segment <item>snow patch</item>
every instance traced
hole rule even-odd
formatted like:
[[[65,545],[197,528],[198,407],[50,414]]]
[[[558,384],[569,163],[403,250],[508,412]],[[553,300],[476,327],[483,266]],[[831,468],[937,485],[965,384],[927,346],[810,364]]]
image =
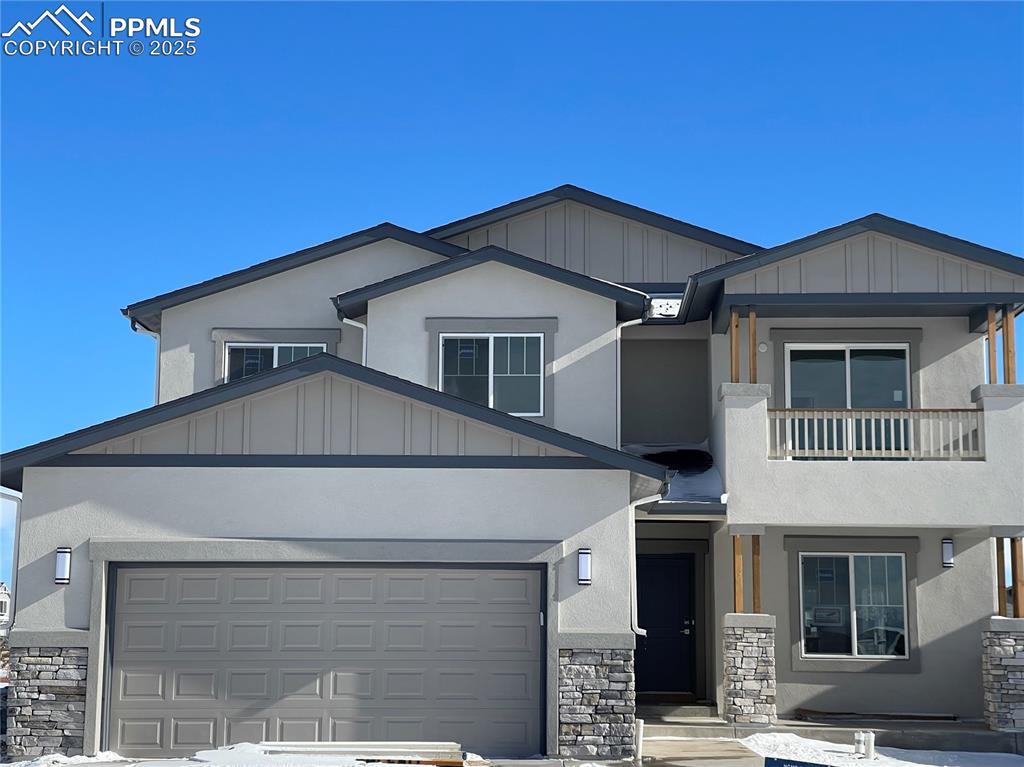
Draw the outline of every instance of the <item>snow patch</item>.
[[[193,759],[200,762],[221,767],[396,767],[392,764],[386,765],[346,755],[267,753],[261,746],[250,743],[243,743],[224,748],[197,752]]]
[[[68,765],[91,764],[129,761],[115,752],[100,752],[93,756],[66,756],[62,754],[53,754],[40,756],[30,760],[12,763],[9,767],[49,767],[53,765]]]
[[[759,756],[790,759],[835,767],[924,767],[1024,767],[1024,757],[1005,753],[958,752],[954,751],[923,751],[884,747],[876,747],[877,758],[871,761],[854,754],[853,744],[838,744],[804,738],[791,733],[758,733],[738,741]]]

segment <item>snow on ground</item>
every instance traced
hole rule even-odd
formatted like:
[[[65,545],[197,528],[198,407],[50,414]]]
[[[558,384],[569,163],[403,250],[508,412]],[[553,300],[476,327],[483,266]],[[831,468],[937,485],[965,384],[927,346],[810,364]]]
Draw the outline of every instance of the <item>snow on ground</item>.
[[[757,733],[738,742],[760,756],[789,759],[836,767],[1024,767],[1024,756],[1000,753],[907,750],[887,747],[876,747],[878,758],[872,762],[853,754],[853,744],[837,744],[804,738],[791,733]],[[297,754],[264,754],[253,744],[242,744],[230,748],[199,752],[191,759],[136,761],[131,767],[247,767],[354,767],[351,757]],[[9,767],[64,767],[68,765],[106,765],[127,760],[112,752],[102,752],[94,757],[50,755],[15,763]],[[650,740],[686,741],[699,739],[671,737],[657,737]],[[396,767],[392,765],[366,764],[366,767]]]
[[[957,752],[951,751],[920,751],[876,746],[877,759],[870,761],[855,755],[853,745],[837,744],[804,738],[791,733],[759,733],[738,741],[758,755],[816,763],[833,767],[927,767],[1024,767],[1024,756],[1002,753]]]
[[[67,756],[60,754],[54,754],[36,757],[27,761],[15,762],[7,767],[57,767],[65,765],[83,765],[127,761],[125,758],[113,752],[100,752],[95,756],[91,757],[83,756]]]

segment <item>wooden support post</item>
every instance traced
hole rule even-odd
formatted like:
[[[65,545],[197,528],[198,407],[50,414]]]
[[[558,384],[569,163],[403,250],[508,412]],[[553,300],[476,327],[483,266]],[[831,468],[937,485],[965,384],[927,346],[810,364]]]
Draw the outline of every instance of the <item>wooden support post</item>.
[[[1015,331],[1013,305],[1003,305],[1003,347],[1004,369],[1004,384],[1016,384]]]
[[[748,339],[749,371],[749,383],[754,384],[758,383],[757,366],[757,317],[755,309],[751,306],[748,316]],[[754,612],[759,612],[756,608]]]
[[[1011,565],[1013,589],[1013,611],[1015,619],[1024,617],[1024,539],[1018,537],[1011,540]]]
[[[743,579],[742,538],[738,535],[733,535],[733,585],[734,607],[733,611],[736,613],[744,613]]]
[[[755,614],[759,614],[762,612],[761,591],[761,564],[760,535],[752,535],[751,539],[752,553],[752,609]]]
[[[730,379],[732,383],[740,383],[740,363],[739,340],[739,312],[732,308],[730,318]]]
[[[995,307],[990,305],[987,311],[987,328],[988,350],[988,376],[990,384],[998,384],[996,356],[996,312]]]
[[[998,615],[1005,617],[1007,616],[1007,593],[1005,563],[1005,539],[1001,537],[996,537],[996,563],[997,595]]]

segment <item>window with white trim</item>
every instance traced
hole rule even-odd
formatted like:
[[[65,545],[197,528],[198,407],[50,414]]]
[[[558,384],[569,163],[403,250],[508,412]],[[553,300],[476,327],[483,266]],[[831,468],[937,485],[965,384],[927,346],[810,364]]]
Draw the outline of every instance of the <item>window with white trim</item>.
[[[440,334],[439,353],[439,388],[447,393],[518,416],[540,417],[544,414],[543,351],[544,334]]]
[[[326,344],[286,344],[264,343],[226,343],[224,381],[233,381],[263,372],[267,370],[327,351]]]
[[[907,626],[906,566],[904,553],[818,553],[800,553],[801,624],[802,656],[807,657],[908,658]]]

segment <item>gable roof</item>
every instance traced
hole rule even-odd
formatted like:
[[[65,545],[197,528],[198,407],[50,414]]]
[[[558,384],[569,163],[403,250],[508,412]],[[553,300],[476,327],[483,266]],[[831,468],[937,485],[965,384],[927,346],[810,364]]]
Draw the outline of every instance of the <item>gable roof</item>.
[[[133,328],[138,325],[152,332],[159,332],[161,312],[165,309],[270,276],[387,239],[395,240],[449,258],[466,252],[466,249],[390,223],[385,222],[375,226],[208,280],[131,304],[121,311],[131,320]]]
[[[734,253],[745,254],[760,250],[761,246],[756,245],[609,197],[570,184],[566,184],[428,230],[424,234],[440,239],[449,238],[479,227],[535,210],[562,200],[568,200],[648,225]]]
[[[633,455],[426,387],[328,354],[322,353],[256,375],[199,392],[55,438],[0,455],[0,484],[15,489],[21,488],[23,468],[58,459],[70,452],[185,416],[315,374],[327,372],[472,419],[494,427],[572,452],[608,468],[622,469],[663,482],[667,480],[667,471],[664,467]],[[359,466],[394,466],[396,456],[355,456]],[[294,465],[295,456],[264,456],[257,456],[260,465]],[[161,455],[136,455],[127,457],[140,460],[140,465],[159,465]],[[107,456],[75,456],[88,465],[88,461]],[[207,458],[211,456],[189,456],[194,459]]]
[[[495,246],[485,247],[366,286],[337,295],[332,300],[341,316],[351,318],[366,315],[368,301],[386,295],[488,262],[495,262],[610,299],[616,302],[618,320],[636,319],[643,316],[648,302],[648,296],[641,291],[581,274]]]
[[[764,249],[738,259],[721,264],[693,275],[688,282],[678,319],[683,322],[706,318],[710,313],[726,279],[757,269],[866,232],[875,232],[1015,274],[1024,275],[1024,259],[1009,253],[994,249],[878,213],[868,215],[771,248]]]

